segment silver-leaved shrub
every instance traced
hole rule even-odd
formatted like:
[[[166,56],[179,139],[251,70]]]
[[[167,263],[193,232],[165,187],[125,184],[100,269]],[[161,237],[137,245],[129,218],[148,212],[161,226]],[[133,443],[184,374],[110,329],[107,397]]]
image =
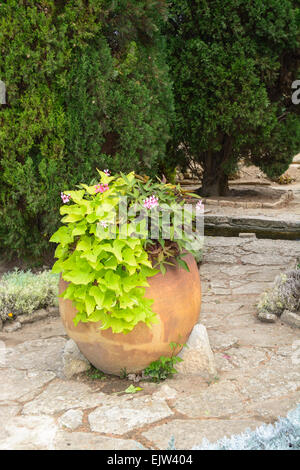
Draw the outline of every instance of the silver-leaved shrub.
[[[288,310],[294,312],[300,312],[300,269],[295,269],[287,272],[276,277],[273,287],[270,291],[263,294],[258,304],[258,312],[266,312],[281,316],[284,310]]]
[[[25,272],[17,269],[3,275],[0,281],[0,318],[5,321],[10,313],[16,315],[29,314],[40,308],[57,305],[58,289],[58,275],[49,271],[45,271],[35,274],[29,270]]]

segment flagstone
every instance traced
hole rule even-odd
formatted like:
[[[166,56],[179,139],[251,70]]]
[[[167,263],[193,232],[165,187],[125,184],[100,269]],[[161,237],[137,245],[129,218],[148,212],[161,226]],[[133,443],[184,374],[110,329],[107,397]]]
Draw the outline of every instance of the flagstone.
[[[6,366],[18,369],[38,370],[59,372],[62,367],[62,351],[66,343],[66,339],[59,337],[52,337],[54,338],[30,340],[17,345],[12,348],[7,348],[6,355]]]
[[[35,399],[26,404],[23,409],[23,414],[28,415],[37,415],[42,414],[51,415],[66,410],[79,408],[84,409],[98,407],[107,397],[104,393],[98,392],[93,392],[88,385],[76,381],[67,381],[57,380],[51,384]]]
[[[53,450],[53,443],[57,428],[54,419],[48,416],[17,416],[4,423],[2,432],[0,434],[0,450]]]
[[[111,403],[104,404],[91,413],[90,413],[88,418],[90,425],[92,431],[101,432],[101,433],[122,435],[132,430],[143,426],[147,424],[153,423],[167,417],[171,416],[173,413],[165,402],[158,400],[145,399],[145,397],[132,398],[124,397],[120,397]]]
[[[198,393],[191,394],[187,392],[184,396],[175,401],[174,408],[181,413],[191,418],[212,418],[228,416],[241,412],[244,406],[242,398],[233,383],[227,381],[227,382],[222,381],[211,385],[205,390]]]
[[[53,372],[43,371],[30,371],[11,369],[0,369],[0,401],[22,401],[24,397],[28,394],[36,393],[43,386],[55,378],[55,374]]]

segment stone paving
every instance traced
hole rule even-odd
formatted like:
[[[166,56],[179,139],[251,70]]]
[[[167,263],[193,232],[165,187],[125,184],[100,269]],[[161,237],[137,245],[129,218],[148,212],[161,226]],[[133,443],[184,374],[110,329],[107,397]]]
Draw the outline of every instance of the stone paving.
[[[160,384],[142,383],[143,390],[135,395],[104,393],[96,381],[91,384],[84,381],[81,376],[71,380],[62,380],[62,350],[67,340],[59,318],[51,318],[27,325],[13,333],[1,333],[0,340],[6,345],[6,355],[0,359],[0,449],[108,449],[112,450],[167,449],[170,441],[174,436],[176,449],[189,449],[201,443],[204,437],[213,442],[223,437],[242,432],[247,428],[254,429],[264,422],[272,423],[300,403],[300,331],[279,322],[272,324],[261,323],[255,316],[255,305],[261,292],[270,286],[278,273],[295,264],[296,257],[300,255],[300,243],[292,241],[257,240],[252,238],[236,238],[206,237],[204,260],[200,270],[203,288],[203,301],[200,321],[207,329],[217,366],[217,376],[209,381],[197,375],[179,375]]]

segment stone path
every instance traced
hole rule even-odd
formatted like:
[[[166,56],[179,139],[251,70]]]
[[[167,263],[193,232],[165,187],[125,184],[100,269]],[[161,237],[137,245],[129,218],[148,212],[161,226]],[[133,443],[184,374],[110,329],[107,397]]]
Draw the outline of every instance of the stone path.
[[[103,393],[103,381],[88,383],[78,376],[78,380],[61,380],[61,352],[67,340],[59,319],[43,320],[10,334],[0,334],[0,449],[167,449],[172,436],[178,449],[189,449],[201,443],[203,438],[215,441],[224,436],[239,433],[248,428],[254,429],[264,422],[271,423],[300,402],[300,332],[278,322],[274,324],[260,323],[255,316],[255,304],[260,293],[269,287],[278,273],[294,263],[300,252],[300,242],[229,238],[206,237],[205,259],[200,269],[203,287],[203,303],[200,321],[206,326],[218,368],[218,375],[209,383],[199,376],[177,376],[161,384],[144,383],[142,392],[135,395]]]

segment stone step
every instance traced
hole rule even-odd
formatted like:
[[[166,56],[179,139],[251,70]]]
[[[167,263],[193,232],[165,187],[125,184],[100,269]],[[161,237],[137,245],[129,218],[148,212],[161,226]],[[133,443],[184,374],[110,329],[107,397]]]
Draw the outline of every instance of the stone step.
[[[239,233],[246,232],[256,233],[259,238],[289,239],[294,240],[300,239],[300,221],[296,219],[283,219],[261,216],[239,216],[215,214],[205,215],[204,225],[206,235],[231,236],[238,236]]]

